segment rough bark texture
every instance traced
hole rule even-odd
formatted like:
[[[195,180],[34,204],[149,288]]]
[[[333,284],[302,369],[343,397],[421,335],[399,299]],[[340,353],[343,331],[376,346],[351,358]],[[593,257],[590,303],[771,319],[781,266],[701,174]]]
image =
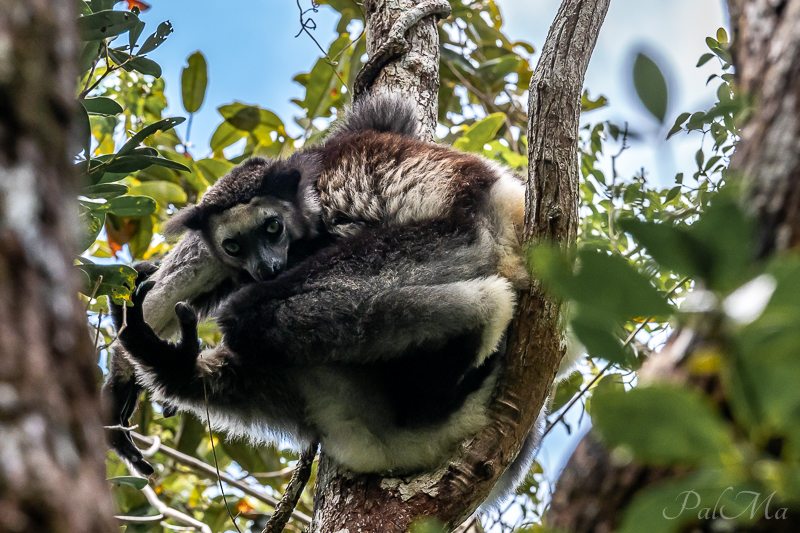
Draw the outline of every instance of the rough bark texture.
[[[410,45],[409,51],[398,60],[388,64],[377,78],[372,91],[403,95],[417,102],[420,121],[418,131],[426,140],[433,141],[437,118],[437,99],[439,87],[439,39],[435,17],[427,17],[408,31],[407,38]],[[378,51],[389,35],[395,21],[408,11],[424,3],[424,0],[365,0],[364,5],[367,29],[367,51],[370,57]]]
[[[747,204],[757,212],[761,225],[761,254],[800,245],[800,0],[730,0],[731,25],[734,45],[733,52],[737,84],[742,91],[753,98],[757,110],[743,130],[731,167],[742,171],[750,187]]]
[[[748,186],[744,199],[745,204],[756,212],[760,222],[760,255],[766,255],[776,250],[800,246],[800,30],[800,0],[729,0],[733,41],[733,62],[739,87],[753,99],[755,111],[743,130],[731,168],[741,170]],[[589,435],[579,446],[568,463],[557,485],[547,517],[547,524],[562,531],[603,533],[614,530],[633,495],[655,481],[677,474],[636,464],[615,465],[608,450]],[[725,402],[724,392],[718,381],[691,377],[682,366],[689,354],[704,347],[710,340],[687,329],[675,335],[662,352],[654,355],[640,371],[640,381],[670,381],[697,387],[717,403]],[[750,527],[747,531],[800,531],[800,516],[790,512],[786,520],[761,521]]]
[[[77,185],[69,154],[68,139],[73,117],[75,82],[74,58],[77,48],[74,2],[59,0],[0,0],[0,532],[95,532],[116,530],[104,473],[104,441],[102,433],[96,387],[97,370],[83,312],[77,304],[75,276],[71,263],[76,246],[77,215],[74,202],[64,200],[76,197]]]
[[[411,479],[383,479],[378,476],[352,476],[338,471],[324,454],[320,463],[315,497],[314,532],[402,532],[416,517],[435,516],[453,529],[475,511],[488,494],[507,466],[512,463],[546,400],[564,351],[559,328],[560,303],[549,299],[535,283],[530,292],[521,295],[518,313],[509,336],[508,358],[491,412],[492,423],[462,447],[458,455],[443,469]],[[578,219],[578,126],[584,74],[610,0],[565,0],[552,26],[531,83],[529,140],[530,152],[526,233],[530,238],[552,240],[567,246],[575,242]],[[426,76],[409,78],[389,72],[379,76],[378,83],[399,84],[404,94],[425,94],[422,106],[435,105],[436,91],[429,93],[432,81]],[[372,43],[379,31],[388,31],[388,26],[376,12],[379,8],[394,13],[390,2],[368,2],[368,24],[378,24],[369,29]],[[438,62],[438,39],[432,30],[426,42],[414,43],[412,53],[423,43],[427,50],[417,52],[428,61]],[[428,64],[422,71],[429,73],[436,70]]]

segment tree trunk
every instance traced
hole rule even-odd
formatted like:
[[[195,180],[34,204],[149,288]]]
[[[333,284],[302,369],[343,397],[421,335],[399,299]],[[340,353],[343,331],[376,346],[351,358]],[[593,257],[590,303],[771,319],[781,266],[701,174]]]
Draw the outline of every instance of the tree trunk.
[[[77,195],[77,184],[68,144],[73,121],[76,72],[73,65],[77,47],[75,2],[59,0],[0,0],[0,117],[0,532],[95,532],[115,530],[104,467],[105,447],[100,419],[96,382],[98,370],[87,331],[85,316],[77,302],[75,271],[71,265],[76,248],[78,223],[75,202],[65,201]]]
[[[545,402],[563,354],[563,344],[559,328],[560,302],[548,299],[536,283],[529,292],[520,295],[519,310],[509,335],[508,358],[491,410],[492,423],[462,447],[458,454],[442,469],[413,478],[391,479],[378,476],[355,476],[340,471],[323,455],[319,465],[312,532],[360,531],[393,533],[405,531],[416,517],[434,516],[453,529],[476,510],[508,466],[513,462]],[[575,242],[578,218],[578,128],[583,77],[610,0],[564,0],[548,35],[542,55],[531,82],[529,108],[529,172],[526,217],[526,235],[532,239],[548,239],[567,246]],[[438,36],[432,28],[430,32],[412,31],[412,52],[379,77],[375,88],[419,96],[432,139],[438,82],[427,74],[438,73]],[[372,51],[398,15],[399,3],[385,0],[367,2],[367,26]],[[414,57],[422,58],[435,64],[419,65]]]
[[[385,67],[375,81],[372,91],[402,95],[417,102],[420,123],[418,131],[425,140],[433,141],[437,121],[437,104],[439,85],[439,41],[436,17],[426,17],[408,31],[407,38],[411,49],[398,60],[392,62]],[[424,0],[365,0],[364,5],[366,19],[367,41],[367,52],[371,58],[388,36],[393,24],[402,14],[425,2]]]
[[[800,78],[800,0],[769,1],[765,0],[729,0],[733,41],[732,53],[738,87],[754,102],[755,110],[743,130],[730,168],[741,172],[748,186],[743,201],[759,220],[759,255],[764,256],[774,251],[800,247]],[[557,485],[547,517],[548,527],[571,532],[607,532],[616,529],[620,518],[634,495],[652,483],[684,472],[635,464],[615,466],[609,451],[592,436],[587,436],[570,459]],[[712,341],[687,329],[673,335],[670,343],[659,353],[652,356],[639,373],[640,382],[649,381],[680,383],[696,386],[717,403],[725,402],[724,391],[718,380],[690,376],[683,366],[690,354]],[[761,521],[749,527],[748,531],[800,531],[800,515],[791,512],[785,520]]]
[[[765,0],[729,0],[734,48],[732,50],[736,81],[740,90],[754,99],[758,110],[744,128],[730,168],[742,171],[749,188],[747,205],[756,212],[761,226],[759,246],[761,255],[777,250],[800,246],[800,91],[800,34],[800,0],[771,1]]]

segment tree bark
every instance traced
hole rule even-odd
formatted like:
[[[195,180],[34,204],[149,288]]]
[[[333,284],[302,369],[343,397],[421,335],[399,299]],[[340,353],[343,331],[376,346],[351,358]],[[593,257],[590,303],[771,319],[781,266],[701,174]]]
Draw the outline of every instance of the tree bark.
[[[741,173],[747,186],[742,202],[757,215],[760,226],[758,246],[760,256],[800,245],[800,91],[800,0],[730,0],[733,63],[738,87],[754,104],[754,112],[744,127],[730,168]],[[606,532],[615,530],[622,514],[634,495],[654,482],[684,473],[637,464],[615,465],[609,451],[590,434],[579,446],[569,461],[557,485],[547,517],[548,527],[571,532]],[[640,382],[654,381],[679,383],[697,387],[717,403],[725,402],[724,392],[718,380],[693,377],[682,367],[690,354],[714,341],[686,328],[675,334],[662,352],[653,355],[639,372]],[[759,522],[749,527],[747,531],[797,531],[800,527],[800,516],[791,512],[786,520]]]
[[[414,519],[425,516],[437,517],[452,530],[476,510],[505,470],[514,460],[540,412],[549,392],[564,351],[560,327],[560,302],[549,299],[535,282],[530,291],[520,295],[518,311],[509,334],[508,357],[491,410],[492,423],[462,447],[458,454],[442,469],[413,478],[391,479],[378,476],[356,476],[339,471],[324,454],[319,465],[312,532],[358,531],[391,533],[405,531]],[[578,220],[578,124],[584,75],[610,0],[564,0],[549,33],[530,86],[529,115],[529,169],[525,235],[532,240],[552,240],[566,247],[575,243]],[[421,70],[396,73],[408,64],[420,67],[415,61],[401,60],[394,65],[396,69],[378,77],[378,90],[397,90],[403,94],[422,95],[418,101],[429,116],[425,120],[432,138],[438,80],[431,80],[427,73],[438,72],[438,36],[433,31],[423,35],[415,32],[411,53],[437,65],[425,65]],[[398,4],[387,1],[367,2],[367,25],[372,49],[389,26],[385,21],[397,17]]]
[[[433,141],[437,120],[437,101],[439,86],[439,41],[436,17],[426,17],[408,31],[407,38],[410,45],[409,51],[399,59],[386,65],[375,81],[372,91],[401,95],[417,102],[419,121],[418,131],[422,138],[428,141]],[[367,44],[368,55],[372,57],[387,39],[396,20],[405,13],[426,2],[422,0],[365,0],[364,5],[366,18]]]
[[[754,100],[756,111],[744,128],[731,165],[731,169],[740,170],[749,186],[747,205],[757,214],[760,224],[760,254],[800,246],[800,90],[800,34],[800,0],[771,1],[767,0],[730,0],[731,26],[734,39],[732,51],[736,82],[740,91]]]
[[[64,201],[77,195],[77,182],[70,154],[70,145],[76,74],[74,63],[77,46],[75,2],[59,0],[0,0],[0,203],[0,532],[95,532],[115,530],[104,465],[105,447],[100,419],[96,382],[98,370],[87,331],[86,319],[76,299],[77,287],[72,261],[77,245],[78,222],[75,202]]]

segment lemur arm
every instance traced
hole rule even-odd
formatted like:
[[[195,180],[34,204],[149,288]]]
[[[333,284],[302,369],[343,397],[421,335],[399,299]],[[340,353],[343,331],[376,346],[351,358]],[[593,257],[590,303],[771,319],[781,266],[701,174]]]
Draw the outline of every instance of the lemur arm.
[[[222,347],[216,351],[218,355],[205,362],[210,364],[201,365],[198,360],[200,353],[200,344],[197,333],[198,315],[187,303],[177,303],[174,308],[181,336],[180,340],[175,343],[161,339],[150,325],[144,319],[143,304],[149,291],[154,288],[155,282],[147,281],[139,286],[131,298],[133,306],[127,308],[123,317],[123,307],[112,304],[112,317],[117,328],[119,340],[136,367],[141,380],[150,388],[161,393],[164,397],[190,401],[201,401],[204,396],[204,379],[208,378],[210,395],[219,390],[218,381],[233,377],[234,371],[230,365],[225,364],[227,351]]]
[[[180,323],[174,311],[176,303],[184,301],[188,302],[194,307],[202,307],[198,311],[201,317],[207,314],[216,303],[232,291],[234,285],[230,283],[232,273],[211,254],[201,236],[196,232],[188,232],[177,244],[162,262],[158,270],[150,278],[155,284],[144,303],[144,317],[159,336],[168,337],[177,332]],[[198,300],[204,295],[214,295],[209,305],[197,305]]]

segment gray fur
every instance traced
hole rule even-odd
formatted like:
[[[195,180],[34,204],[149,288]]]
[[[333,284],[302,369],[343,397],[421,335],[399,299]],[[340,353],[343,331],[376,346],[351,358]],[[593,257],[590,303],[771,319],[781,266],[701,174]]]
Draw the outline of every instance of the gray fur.
[[[333,130],[336,134],[349,133],[357,133],[367,131],[374,131],[380,133],[390,133],[417,138],[416,126],[417,122],[416,109],[415,105],[409,100],[402,99],[385,96],[367,96],[356,101],[345,115],[344,119],[334,123]]]

